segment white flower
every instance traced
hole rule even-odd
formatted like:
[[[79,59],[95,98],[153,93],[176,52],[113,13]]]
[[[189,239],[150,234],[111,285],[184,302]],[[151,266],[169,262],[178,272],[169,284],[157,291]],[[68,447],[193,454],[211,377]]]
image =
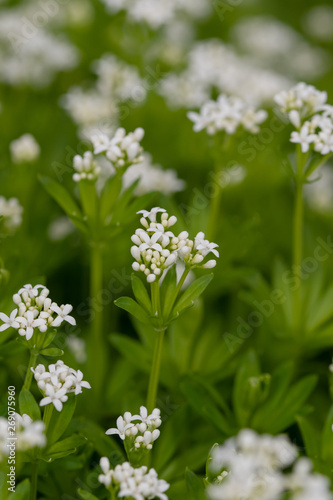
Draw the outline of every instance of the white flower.
[[[52,403],[58,411],[61,411],[64,403],[69,399],[67,394],[72,393],[76,395],[81,393],[83,388],[91,388],[90,384],[83,380],[83,375],[80,370],[76,371],[63,363],[65,362],[59,360],[54,364],[49,365],[48,372],[42,364],[31,370],[33,371],[34,377],[37,382],[39,388],[45,397],[40,402],[40,406],[44,406]]]
[[[306,124],[304,124],[301,129],[300,132],[293,131],[291,135],[290,141],[294,143],[299,143],[301,146],[302,152],[305,153],[309,150],[310,144],[314,142],[316,138],[316,135],[314,134],[309,133],[309,126]]]
[[[75,325],[75,319],[68,314],[72,311],[72,306],[68,304],[60,307],[48,297],[49,291],[44,285],[36,285],[26,284],[13,297],[13,301],[18,307],[18,317],[17,314],[17,309],[13,310],[8,320],[8,316],[0,312],[0,318],[5,324],[0,327],[0,332],[10,326],[18,330],[19,335],[25,336],[28,341],[32,338],[35,329],[38,329],[41,333],[45,333],[51,325],[55,327],[59,326],[63,321],[68,321],[71,325]],[[56,318],[52,315],[57,314]]]
[[[85,340],[75,336],[76,335],[69,335],[66,339],[66,343],[69,348],[73,354],[75,358],[75,360],[79,363],[84,363],[87,359],[86,347],[86,343]]]
[[[46,446],[45,426],[44,422],[40,421],[33,421],[28,415],[24,414],[22,416],[16,413],[16,426],[15,431],[17,440],[16,443],[17,449],[20,451],[26,451],[37,447],[42,448]]]
[[[15,230],[21,225],[22,219],[23,207],[19,203],[19,201],[15,198],[11,198],[7,200],[7,199],[0,195],[0,217],[3,221],[5,228],[11,231]]]
[[[134,424],[128,423],[126,422],[122,416],[119,416],[116,422],[117,428],[111,428],[106,431],[107,436],[108,435],[117,435],[123,440],[125,439],[126,435],[126,431],[132,427],[134,427]]]
[[[21,336],[25,336],[28,341],[32,337],[34,332],[34,328],[41,328],[46,327],[46,321],[43,319],[35,319],[34,316],[33,312],[29,310],[29,311],[26,312],[24,317],[19,316],[18,318],[17,316],[17,322],[19,323],[20,327],[18,330],[18,332]]]
[[[320,474],[312,473],[312,464],[310,460],[302,456],[297,462],[294,467],[292,474],[286,478],[286,482],[288,489],[292,492],[291,500],[310,500],[314,499],[323,500],[332,500],[332,494],[330,491],[330,482],[328,478]]]
[[[90,389],[91,387],[91,386],[87,381],[83,381],[83,374],[79,369],[76,373],[75,380],[75,389],[74,391],[75,395],[82,393],[82,388],[86,388]]]
[[[204,103],[200,110],[200,113],[190,112],[187,115],[190,120],[194,122],[194,131],[198,132],[205,129],[209,135],[213,135],[219,131],[224,131],[228,134],[234,134],[240,126],[252,133],[258,133],[260,129],[258,125],[262,123],[267,117],[267,112],[263,110],[257,111],[239,98],[231,97],[221,94],[216,101],[209,101]]]
[[[52,326],[56,327],[61,325],[64,320],[75,327],[76,323],[75,319],[71,316],[68,314],[73,310],[73,306],[69,304],[63,305],[59,307],[59,306],[55,303],[51,305],[50,309],[55,312],[58,316],[52,321],[51,326]]]
[[[50,384],[46,384],[45,391],[46,397],[45,397],[39,402],[40,406],[44,406],[49,404],[53,404],[56,409],[56,410],[60,412],[63,408],[63,403],[67,401],[68,399],[66,386],[56,390],[55,387]]]
[[[29,163],[35,161],[39,157],[40,151],[40,147],[33,136],[30,134],[25,134],[17,139],[11,142],[10,147],[12,159],[13,163],[22,163],[26,162]]]
[[[21,326],[20,325],[16,318],[18,310],[19,309],[14,309],[8,317],[5,313],[0,313],[0,318],[4,323],[4,324],[0,326],[0,331],[3,331],[10,327],[17,329]]]
[[[140,196],[153,191],[158,191],[165,194],[170,195],[176,192],[181,191],[185,188],[185,182],[177,177],[176,171],[171,169],[165,170],[158,165],[152,164],[151,154],[143,153],[142,156],[143,161],[140,163],[134,164],[127,169],[123,177],[123,189],[126,189],[139,179],[139,181],[134,191],[134,196]]]
[[[110,162],[112,166],[116,169],[122,168],[126,169],[131,165],[142,162],[142,149],[140,142],[144,136],[144,130],[139,127],[132,132],[127,134],[124,128],[118,128],[112,138],[105,137],[105,134],[97,134],[91,138],[94,149],[94,154],[99,154],[103,153]]]
[[[244,429],[235,437],[227,440],[222,446],[213,448],[210,463],[211,474],[216,475],[216,479],[207,489],[208,498],[215,500],[235,500],[241,498],[245,500],[277,500],[281,498],[286,498],[294,500],[310,500],[314,499],[327,500],[332,500],[329,481],[327,477],[312,472],[312,465],[310,460],[306,458],[300,458],[297,462],[297,448],[284,436],[257,435],[253,430]],[[292,473],[286,473],[286,469],[290,466],[295,462]]]
[[[214,243],[212,243],[205,239],[205,234],[202,232],[200,232],[196,235],[195,240],[195,249],[199,251],[204,257],[209,253],[213,253],[216,257],[219,257],[219,252],[215,249],[219,246],[218,245]]]
[[[301,82],[287,91],[283,91],[277,94],[274,99],[280,108],[281,112],[287,114],[295,121],[294,116],[289,114],[291,110],[297,110],[301,118],[305,118],[312,115],[318,111],[322,110],[327,100],[327,93],[319,91],[313,86]]]
[[[98,480],[108,488],[112,484],[119,488],[118,496],[119,498],[130,497],[136,500],[141,500],[158,498],[161,500],[169,500],[165,493],[168,489],[169,485],[166,481],[158,479],[158,475],[154,469],[148,470],[146,466],[143,466],[139,468],[133,468],[128,461],[120,465],[117,465],[114,470],[110,470],[110,464],[107,457],[102,457],[100,463],[103,473],[99,476]]]
[[[91,151],[86,151],[83,156],[75,155],[73,159],[73,166],[76,171],[73,175],[73,181],[78,182],[85,179],[90,180],[96,180],[101,172],[101,168],[97,164]]]
[[[100,460],[100,466],[102,470],[103,474],[98,475],[98,480],[102,485],[103,483],[107,489],[110,485],[112,481],[113,472],[110,468],[110,463],[108,458],[103,456]]]

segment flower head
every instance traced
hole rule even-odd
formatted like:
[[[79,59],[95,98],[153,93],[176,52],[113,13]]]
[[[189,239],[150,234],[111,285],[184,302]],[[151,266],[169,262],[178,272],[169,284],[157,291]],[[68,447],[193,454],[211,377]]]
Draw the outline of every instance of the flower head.
[[[44,365],[39,365],[34,369],[30,369],[33,371],[35,380],[44,397],[40,402],[40,406],[44,406],[49,404],[53,404],[57,411],[61,411],[64,403],[68,400],[68,394],[73,393],[77,395],[81,393],[83,388],[91,388],[90,384],[83,380],[83,374],[80,370],[76,371],[63,363],[65,362],[59,360],[54,364],[49,365],[47,372]]]

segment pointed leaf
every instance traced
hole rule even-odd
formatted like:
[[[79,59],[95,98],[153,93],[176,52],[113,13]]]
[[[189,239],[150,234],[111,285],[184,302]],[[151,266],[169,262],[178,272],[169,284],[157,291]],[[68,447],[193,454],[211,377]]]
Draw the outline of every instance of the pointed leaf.
[[[199,382],[192,377],[187,376],[181,381],[180,385],[181,389],[188,401],[195,411],[199,413],[203,418],[209,422],[225,435],[232,435],[232,430],[231,426],[226,418],[218,408],[213,398]]]
[[[47,433],[48,439],[49,444],[56,442],[63,434],[67,428],[70,423],[74,413],[76,405],[76,399],[74,395],[70,395],[67,401],[63,405],[63,409],[59,412],[54,409],[51,418]]]
[[[183,312],[186,308],[191,307],[196,299],[201,295],[213,278],[213,274],[209,274],[201,277],[193,282],[183,294],[175,305],[174,310],[177,316]]]
[[[21,390],[21,391],[19,395],[19,403],[20,413],[21,415],[25,414],[29,415],[32,420],[41,420],[41,415],[40,408],[34,397],[30,391],[25,389]]]
[[[146,310],[148,314],[152,314],[151,309],[152,309],[151,304],[150,298],[146,288],[139,277],[138,277],[134,274],[132,274],[131,278],[131,282],[134,295],[138,303]]]
[[[200,478],[190,470],[186,470],[186,478],[187,494],[188,500],[207,500],[207,498],[205,492],[205,488],[203,480]]]
[[[78,229],[84,232],[88,231],[83,221],[83,217],[81,212],[78,206],[72,197],[68,192],[62,185],[48,177],[43,176],[39,178],[41,182],[46,190],[66,213]]]
[[[143,308],[143,307],[136,303],[132,298],[128,297],[122,297],[114,301],[116,306],[127,311],[140,321],[144,323],[150,322],[149,321],[149,317]]]

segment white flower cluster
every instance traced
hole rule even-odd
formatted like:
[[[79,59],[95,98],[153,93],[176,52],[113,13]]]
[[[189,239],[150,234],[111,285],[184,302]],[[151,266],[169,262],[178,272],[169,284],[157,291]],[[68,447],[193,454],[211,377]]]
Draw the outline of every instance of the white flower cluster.
[[[310,147],[322,155],[326,155],[333,152],[333,107],[326,104],[328,94],[324,91],[320,91],[310,85],[301,82],[288,91],[281,92],[275,97],[275,101],[280,108],[281,112],[287,114],[291,123],[294,125],[297,130],[292,132],[290,140],[291,142],[300,144],[303,153],[309,152]]]
[[[40,147],[34,137],[30,134],[24,134],[19,138],[11,142],[10,147],[11,155],[13,163],[30,163],[35,161],[39,157],[40,151]]]
[[[76,172],[73,175],[73,181],[78,182],[85,179],[90,180],[96,180],[101,172],[101,167],[97,165],[96,161],[95,161],[93,153],[90,151],[86,151],[83,156],[75,155],[73,159],[73,167]]]
[[[86,344],[85,340],[74,335],[69,335],[66,339],[66,343],[68,347],[72,353],[76,361],[76,362],[81,364],[86,362],[87,358],[86,348]]]
[[[316,5],[311,8],[307,12],[303,21],[303,26],[309,35],[315,38],[321,42],[332,42],[333,38],[332,23],[333,25],[333,7],[327,3],[326,5]]]
[[[209,100],[201,108],[200,113],[189,112],[187,116],[194,124],[194,131],[199,132],[205,129],[209,135],[213,135],[220,131],[224,131],[228,134],[234,134],[240,127],[254,134],[259,132],[259,126],[267,117],[267,112],[264,110],[255,110],[254,107],[247,105],[242,99],[235,97],[231,97],[221,94],[216,101]]]
[[[107,435],[118,435],[122,440],[126,440],[129,444],[129,449],[135,449],[146,448],[147,450],[151,450],[155,441],[157,440],[160,435],[160,431],[158,429],[162,422],[159,409],[155,408],[151,414],[149,415],[146,407],[140,406],[140,415],[133,415],[129,412],[125,412],[124,416],[119,416],[117,420],[117,427],[108,429],[106,432]]]
[[[123,177],[123,189],[125,189],[139,179],[139,182],[134,191],[134,195],[140,196],[153,191],[158,191],[167,195],[170,195],[176,192],[182,191],[185,187],[185,182],[177,177],[177,172],[172,169],[164,170],[161,166],[153,164],[151,154],[144,152],[142,155],[142,162],[131,166],[127,169]]]
[[[170,24],[176,20],[180,13],[185,14],[191,18],[198,19],[206,17],[211,11],[210,1],[206,0],[120,0],[103,0],[108,9],[112,13],[122,10],[126,10],[130,20],[134,22],[145,22],[153,29],[158,30],[162,25]]]
[[[101,58],[95,61],[92,66],[94,71],[98,77],[96,87],[102,95],[108,95],[118,102],[123,102],[129,100],[140,102],[145,100],[147,92],[146,88],[137,68],[128,64],[111,54],[104,54]]]
[[[37,447],[42,448],[46,446],[45,425],[42,421],[33,421],[28,415],[24,414],[22,416],[17,413],[15,415],[15,447],[18,452],[22,451],[26,451]],[[0,417],[0,463],[2,458],[8,456],[9,450],[8,444],[10,439],[12,438],[8,433],[8,426],[9,424],[7,418]]]
[[[98,479],[100,483],[105,485],[106,488],[116,490],[117,498],[132,498],[136,500],[154,499],[157,498],[161,500],[169,500],[165,493],[169,488],[169,484],[165,481],[159,479],[155,469],[149,469],[145,466],[138,468],[133,468],[128,461],[120,465],[117,465],[114,469],[110,469],[110,463],[108,457],[102,457],[100,461],[100,465],[103,473],[99,475]]]
[[[213,91],[239,97],[255,107],[265,104],[270,104],[277,93],[291,86],[293,82],[288,78],[272,70],[264,69],[245,56],[238,55],[231,47],[216,39],[210,39],[193,44],[192,49],[188,51],[188,65],[181,73],[168,73],[160,81],[158,92],[164,97],[171,108],[185,108],[189,109],[201,106],[212,97]]]
[[[136,230],[131,239],[134,244],[131,248],[131,253],[135,261],[132,265],[133,270],[142,272],[146,275],[148,283],[151,283],[162,276],[164,270],[172,266],[178,259],[184,262],[189,267],[213,268],[216,264],[216,260],[210,260],[203,262],[209,253],[213,253],[217,258],[220,255],[216,249],[218,245],[205,240],[205,235],[201,231],[197,234],[194,240],[190,240],[188,232],[182,231],[177,237],[170,229],[177,221],[176,216],[169,216],[165,209],[159,207],[155,207],[149,211],[144,210],[137,212],[143,216],[140,220],[143,227]]]
[[[97,75],[97,80],[95,84],[87,90],[77,86],[70,88],[60,101],[63,107],[68,111],[72,118],[79,127],[80,136],[90,140],[92,135],[103,132],[110,134],[117,128],[119,121],[119,106],[124,102],[131,100],[132,103],[140,104],[145,100],[147,92],[147,85],[141,77],[137,68],[130,65],[110,54],[104,54],[100,59],[95,61],[92,66],[93,70]]]
[[[0,332],[10,327],[17,329],[20,336],[25,336],[27,340],[31,339],[36,328],[43,333],[50,327],[59,327],[64,320],[72,325],[76,324],[75,319],[69,315],[73,308],[70,304],[63,305],[59,306],[48,297],[49,291],[44,285],[35,285],[27,284],[17,292],[19,293],[13,295],[13,301],[18,307],[11,312],[9,316],[1,312],[0,317],[4,324],[0,326]]]
[[[118,110],[111,96],[106,96],[95,89],[84,90],[77,86],[68,89],[70,90],[61,98],[60,102],[64,109],[69,113],[76,124],[80,126],[83,132],[95,126],[99,129],[101,126],[100,124],[110,123],[112,125],[118,121]]]
[[[79,58],[77,49],[64,37],[49,33],[41,26],[36,24],[28,19],[30,12],[28,2],[12,8],[2,9],[0,23],[0,80],[7,84],[15,86],[28,85],[38,88],[45,87],[51,83],[58,72],[70,70],[77,65]]]
[[[35,369],[31,368],[34,374],[35,379],[39,388],[45,397],[40,402],[40,406],[44,406],[49,404],[53,404],[57,411],[61,411],[64,403],[69,399],[67,394],[72,393],[76,395],[82,393],[82,388],[91,388],[90,384],[83,380],[83,373],[79,370],[75,370],[65,365],[63,361],[59,360],[55,364],[48,365],[48,371],[46,371],[45,366],[40,363]]]
[[[111,164],[115,169],[122,168],[127,168],[131,165],[142,162],[142,148],[140,143],[144,136],[144,130],[140,127],[133,130],[135,131],[127,134],[125,128],[118,128],[111,139],[107,136],[102,134],[96,135],[92,137],[92,141],[95,155],[104,154]]]
[[[261,62],[262,66],[274,68],[279,67],[280,71],[298,78],[316,78],[328,71],[330,65],[327,54],[323,49],[313,46],[296,31],[290,26],[271,16],[263,15],[243,18],[231,29],[231,36],[241,51]],[[290,57],[290,54],[297,54],[297,58]]]
[[[217,475],[216,481],[207,488],[208,497],[212,500],[257,500],[282,500],[287,492],[290,500],[308,500],[313,497],[319,500],[331,500],[332,496],[329,490],[329,481],[326,477],[312,473],[312,465],[310,459],[302,458],[298,460],[290,474],[285,474],[284,470],[295,462],[297,455],[297,448],[284,436],[257,435],[253,430],[244,429],[234,438],[228,439],[223,445],[213,449],[211,458],[210,467],[211,472]]]
[[[14,231],[21,225],[22,219],[23,208],[19,202],[16,198],[11,198],[7,200],[4,196],[0,196],[0,222],[3,221],[4,227],[10,231]]]

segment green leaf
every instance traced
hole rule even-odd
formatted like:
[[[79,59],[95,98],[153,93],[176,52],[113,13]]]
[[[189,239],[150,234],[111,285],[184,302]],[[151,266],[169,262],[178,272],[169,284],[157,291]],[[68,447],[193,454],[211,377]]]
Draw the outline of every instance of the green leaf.
[[[316,330],[333,316],[333,286],[331,286],[320,298],[311,311],[311,316],[310,314],[307,327],[310,332]]]
[[[190,404],[197,413],[216,428],[224,435],[231,435],[233,431],[231,426],[226,418],[218,408],[214,400],[205,387],[197,380],[187,375],[181,382],[180,385],[182,391]]]
[[[176,304],[174,308],[175,313],[174,318],[183,312],[187,308],[192,306],[194,302],[204,291],[213,278],[213,274],[209,274],[201,277],[193,282],[183,294],[180,298]]]
[[[57,330],[55,329],[48,331],[44,334],[44,338],[42,348],[44,349],[50,345],[54,339],[57,334]]]
[[[120,308],[125,310],[131,314],[140,321],[144,323],[148,323],[149,321],[149,317],[143,308],[143,307],[136,303],[132,298],[128,297],[121,297],[118,299],[114,301],[115,305]]]
[[[250,378],[260,376],[260,370],[257,355],[252,349],[244,358],[240,364],[240,367],[237,372],[235,379],[233,391],[233,406],[238,422],[241,427],[248,425],[249,418],[253,409],[249,407],[247,396],[247,392],[249,389],[248,382]]]
[[[57,442],[48,447],[44,452],[42,458],[43,460],[48,462],[51,458],[53,460],[57,458],[61,458],[70,454],[75,453],[77,448],[87,442],[87,438],[79,434],[75,434],[63,440]]]
[[[270,391],[269,397],[267,399],[258,409],[255,413],[252,419],[252,424],[256,429],[270,420],[271,416],[277,411],[287,392],[292,379],[294,367],[293,362],[287,362],[282,364],[274,371],[271,378]]]
[[[205,489],[203,480],[200,478],[190,470],[186,470],[186,483],[188,496],[188,500],[207,500],[206,494],[205,493]]]
[[[284,430],[294,423],[298,414],[302,412],[303,406],[317,383],[318,377],[314,375],[306,376],[288,389],[276,410],[271,414],[269,420],[262,422],[260,428],[256,430],[262,432],[268,432],[272,434],[275,434]]]
[[[138,277],[134,274],[132,274],[131,278],[131,282],[134,295],[138,303],[146,310],[148,314],[152,314],[151,310],[152,308],[150,298],[146,288],[139,277]]]
[[[41,420],[41,415],[40,408],[31,392],[28,390],[24,389],[20,391],[19,397],[19,401],[20,415],[25,414],[29,415],[32,420]]]
[[[47,433],[48,441],[49,444],[56,442],[63,434],[67,428],[70,423],[74,413],[76,405],[76,399],[74,395],[70,395],[67,401],[63,404],[63,408],[61,412],[59,412],[54,409],[53,410],[50,422]]]
[[[72,197],[68,192],[62,185],[48,177],[42,176],[38,178],[46,190],[66,213],[75,225],[80,231],[86,232],[87,230],[86,226],[83,221],[83,217],[81,212],[78,206]]]
[[[332,430],[333,420],[333,405],[329,411],[325,424],[322,436],[321,443],[321,456],[322,460],[329,463],[332,468],[333,462],[333,434]]]
[[[50,347],[52,348],[47,348],[41,351],[40,354],[42,354],[44,356],[56,357],[61,356],[65,353],[64,352],[62,349],[56,348],[54,348]]]
[[[26,500],[30,498],[30,481],[29,479],[25,479],[25,480],[18,484],[15,489],[15,493],[13,492],[9,494],[8,499],[9,500]]]
[[[85,179],[79,182],[79,187],[80,197],[84,213],[88,217],[88,221],[93,228],[96,229],[97,217],[97,205],[98,199],[96,190],[95,181]]]
[[[113,438],[105,434],[105,429],[100,427],[100,426],[84,417],[79,417],[72,420],[69,430],[74,430],[83,434],[92,444],[100,456],[108,456],[111,464],[115,465],[122,462],[124,458],[122,450]]]
[[[103,223],[107,217],[108,218],[117,202],[121,190],[122,184],[122,176],[116,175],[107,180],[101,194],[100,205],[100,216]]]
[[[84,500],[98,500],[98,498],[89,492],[80,488],[80,489],[77,490],[78,495]]]
[[[173,265],[168,271],[165,276],[162,284],[161,291],[161,302],[163,305],[162,314],[166,321],[168,320],[168,317],[172,309],[172,306],[174,302],[177,285],[177,280],[176,265]]]
[[[306,455],[313,459],[320,459],[320,437],[313,426],[307,418],[303,416],[297,416],[297,422],[301,431],[303,439],[305,446]]]

